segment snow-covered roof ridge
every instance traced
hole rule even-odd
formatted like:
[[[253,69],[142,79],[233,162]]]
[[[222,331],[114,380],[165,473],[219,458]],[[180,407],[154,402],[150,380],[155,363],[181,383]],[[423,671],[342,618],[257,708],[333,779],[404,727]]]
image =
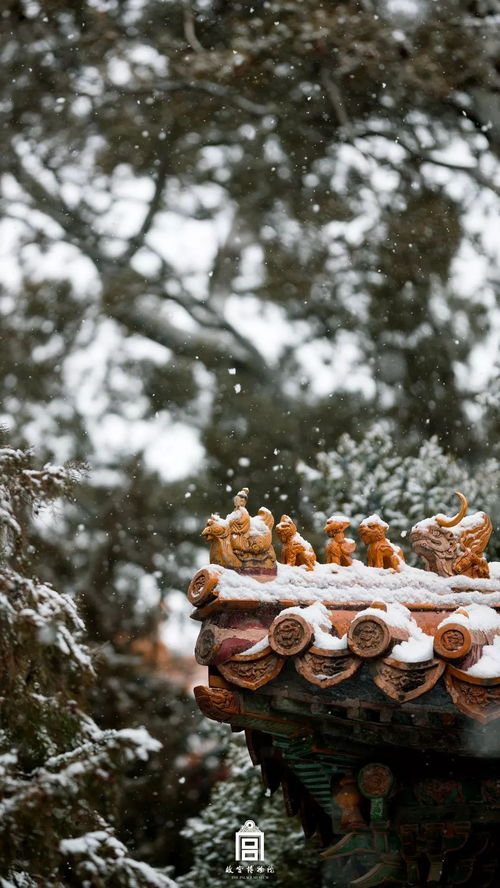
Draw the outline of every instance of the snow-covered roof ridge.
[[[464,606],[461,606],[459,610],[454,612],[442,620],[438,627],[444,626],[450,623],[458,623],[468,628],[472,631],[484,632],[486,633],[500,631],[500,614],[493,607],[483,604],[472,603]]]
[[[277,576],[264,583],[258,582],[255,578],[218,566],[220,575],[217,585],[217,594],[220,601],[235,599],[269,602],[284,600],[297,604],[318,601],[325,603],[369,603],[375,599],[406,604],[439,605],[455,605],[486,604],[500,608],[500,563],[490,562],[491,577],[487,579],[473,579],[464,575],[445,577],[403,563],[399,572],[369,567],[355,560],[350,567],[344,567],[333,564],[316,564],[313,570],[307,571],[303,568],[278,565]]]

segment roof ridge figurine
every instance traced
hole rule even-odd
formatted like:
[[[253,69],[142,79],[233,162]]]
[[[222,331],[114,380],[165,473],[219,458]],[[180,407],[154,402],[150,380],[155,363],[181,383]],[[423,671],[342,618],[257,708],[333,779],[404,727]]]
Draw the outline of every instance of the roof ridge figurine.
[[[206,526],[200,535],[204,537],[211,543],[210,550],[210,563],[220,565],[225,567],[242,568],[242,563],[232,548],[230,536],[229,523],[226,519],[221,518],[217,513],[213,513],[207,521]]]
[[[491,575],[484,551],[492,532],[491,518],[482,510],[467,516],[467,499],[462,493],[456,492],[461,504],[458,513],[450,518],[441,513],[420,521],[412,527],[409,535],[413,551],[422,558],[425,570],[446,577],[464,575],[477,579],[487,579]],[[275,576],[277,571],[276,555],[272,544],[273,516],[269,509],[261,506],[256,515],[251,516],[247,508],[249,488],[243,487],[233,498],[234,510],[223,518],[215,512],[210,516],[201,535],[210,542],[210,563],[262,578]],[[405,559],[402,549],[387,538],[388,524],[376,512],[362,520],[358,528],[360,537],[367,547],[367,566],[391,570],[399,572]],[[283,515],[275,530],[283,545],[281,559],[283,563],[292,566],[305,566],[308,571],[313,571],[318,560],[311,544],[301,536],[290,516]],[[350,525],[350,519],[342,513],[334,513],[326,521],[324,529],[329,538],[325,548],[326,563],[347,567],[353,564],[354,540],[345,537],[345,531]]]
[[[256,516],[250,516],[247,507],[249,488],[243,487],[235,496],[233,500],[234,510],[223,519],[217,514],[211,515],[201,535],[211,542],[210,561],[219,565],[256,576],[276,576],[276,556],[272,543],[272,529],[274,525],[274,518],[269,509],[261,506]]]
[[[282,563],[292,566],[305,566],[307,571],[313,570],[316,563],[316,555],[311,544],[298,533],[297,526],[289,516],[284,513],[276,527],[276,532],[283,545],[281,555],[281,559]]]
[[[422,558],[425,570],[434,572],[442,576],[465,575],[474,578],[486,578],[490,576],[488,564],[483,554],[492,533],[492,523],[490,517],[482,510],[466,517],[468,504],[465,496],[457,490],[454,494],[459,498],[461,505],[457,514],[452,518],[439,514],[421,521],[414,525],[410,532],[410,539],[413,551]]]
[[[363,542],[367,545],[368,550],[367,555],[367,563],[369,567],[384,568],[388,568],[399,572],[401,563],[405,561],[403,551],[391,542],[386,536],[389,526],[386,522],[381,519],[379,515],[375,513],[362,521],[359,526],[359,533]]]
[[[332,563],[341,566],[350,566],[353,560],[351,556],[355,549],[355,544],[354,540],[345,537],[344,531],[350,526],[350,519],[344,515],[339,513],[335,513],[328,518],[324,527],[326,533],[329,538],[325,548],[326,563]]]

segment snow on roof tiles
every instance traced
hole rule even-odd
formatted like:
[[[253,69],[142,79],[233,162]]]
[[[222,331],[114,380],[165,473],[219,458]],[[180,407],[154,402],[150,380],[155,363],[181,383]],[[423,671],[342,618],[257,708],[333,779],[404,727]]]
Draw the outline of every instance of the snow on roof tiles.
[[[298,604],[312,601],[345,603],[370,602],[376,599],[383,601],[407,604],[438,605],[451,605],[456,606],[478,604],[500,607],[500,562],[489,562],[491,579],[472,579],[466,576],[441,577],[431,572],[412,567],[403,563],[398,573],[389,570],[368,567],[357,560],[349,568],[330,564],[316,564],[314,570],[306,572],[304,568],[279,565],[276,578],[264,583],[257,582],[253,577],[243,575],[231,570],[219,567],[218,598],[220,602],[231,600],[257,600],[270,603],[282,600],[292,601]]]

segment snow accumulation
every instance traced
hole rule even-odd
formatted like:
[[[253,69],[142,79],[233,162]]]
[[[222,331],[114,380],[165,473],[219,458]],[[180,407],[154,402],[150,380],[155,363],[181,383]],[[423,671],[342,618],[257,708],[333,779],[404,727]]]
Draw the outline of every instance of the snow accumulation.
[[[389,626],[407,631],[411,635],[413,631],[414,622],[408,609],[401,604],[397,603],[391,603],[385,604],[381,607],[377,607],[378,601],[373,605],[362,610],[356,615],[358,617],[368,615],[376,616],[383,620]]]
[[[89,868],[93,869],[95,875],[103,877],[109,873],[111,866],[116,879],[116,883],[121,882],[120,873],[123,878],[123,883],[138,888],[176,888],[175,883],[167,876],[143,862],[128,857],[127,847],[111,833],[105,830],[96,830],[77,837],[62,840],[59,845],[60,852],[65,858],[74,858],[77,868],[79,859],[85,861],[85,872],[88,876]],[[91,884],[86,879],[82,884]]]
[[[412,663],[421,662],[432,659],[434,655],[433,648],[433,637],[423,632],[417,625],[416,627],[419,631],[419,636],[416,635],[394,646],[390,655],[394,659],[404,662]]]
[[[255,654],[262,653],[269,645],[269,637],[267,633],[258,641],[252,646],[242,652],[244,655],[251,654]]]
[[[262,517],[262,515],[257,515],[253,516],[249,516],[250,525],[249,536],[257,536],[267,532],[269,529]],[[228,526],[232,523],[238,522],[245,518],[245,511],[239,508],[238,508],[227,515],[225,519],[223,519],[216,515],[215,516],[220,524],[224,526]],[[261,513],[263,511],[268,512],[269,510],[265,509],[261,509]]]
[[[159,741],[152,737],[144,727],[121,729],[115,733],[118,737],[131,742],[135,747],[133,751],[135,756],[144,761],[148,759],[151,753],[159,751],[163,745]]]
[[[107,832],[103,830],[97,830],[72,839],[65,839],[60,842],[60,849],[63,854],[83,854],[95,852],[103,842],[112,848],[115,852],[116,857],[125,856],[126,850],[122,843],[120,842]]]
[[[489,632],[500,631],[500,614],[492,608],[484,604],[471,604],[461,608],[462,613],[456,612],[447,617],[440,622],[440,627],[450,623],[458,623],[467,627],[473,631]]]
[[[330,564],[317,564],[312,571],[278,564],[277,578],[261,584],[250,576],[241,575],[231,570],[219,567],[220,577],[218,588],[220,601],[235,599],[271,603],[283,600],[291,604],[280,613],[300,613],[314,629],[314,645],[329,650],[341,650],[347,647],[347,636],[339,638],[331,634],[331,625],[326,604],[370,604],[380,602],[381,606],[366,606],[355,615],[376,615],[389,625],[406,631],[409,638],[394,645],[390,656],[401,661],[411,663],[422,662],[433,658],[433,638],[420,628],[406,605],[417,604],[441,606],[451,605],[462,610],[450,614],[438,624],[460,623],[472,630],[487,633],[500,632],[500,615],[493,607],[500,607],[500,563],[490,563],[491,579],[472,579],[466,576],[443,577],[402,563],[399,572],[369,567],[356,560],[349,568]],[[466,671],[471,675],[486,678],[500,676],[500,635],[493,643],[485,646],[480,660]],[[267,635],[243,653],[256,654],[265,650],[269,643]]]
[[[424,633],[413,618],[410,611],[404,605],[397,603],[387,603],[384,608],[369,607],[359,612],[356,616],[369,615],[377,616],[390,626],[406,631],[409,636],[408,640],[402,641],[394,646],[391,653],[391,657],[404,662],[420,662],[432,659],[433,655],[433,637]]]
[[[389,525],[384,521],[381,518],[378,514],[374,513],[366,518],[362,521],[361,521],[359,526],[365,526],[378,525],[388,529]]]
[[[472,666],[466,670],[467,674],[481,678],[496,678],[500,677],[500,636],[496,636],[491,645],[485,645],[483,649],[481,658]]]
[[[313,548],[310,542],[306,541],[300,534],[301,533],[296,532],[292,537],[292,541],[298,543],[302,546],[308,551],[313,552]]]
[[[331,630],[332,626],[326,606],[319,601],[307,607],[293,606],[281,611],[280,616],[284,614],[299,614],[307,620],[314,630],[314,645],[325,650],[339,650],[347,648],[347,635],[345,634],[340,638],[331,634]]]
[[[485,518],[485,512],[479,511],[463,518],[459,523],[446,529],[459,536],[465,531],[469,531],[484,524]],[[413,526],[411,530],[426,530],[433,526],[439,526],[438,519],[443,520],[449,520],[449,516],[439,512],[438,514],[422,520]]]
[[[315,603],[306,607],[294,606],[287,608],[280,612],[280,616],[287,614],[299,614],[307,621],[314,631],[314,645],[324,650],[343,650],[347,648],[347,635],[345,634],[340,638],[331,634],[332,626],[326,606],[320,602]],[[269,644],[268,634],[242,653],[246,654],[256,654],[265,650]]]
[[[19,871],[12,871],[8,880],[0,876],[0,888],[32,888],[35,884],[28,873]]]
[[[260,601],[270,603],[284,599],[292,605],[314,601],[326,603],[370,603],[376,599],[389,603],[467,606],[474,604],[500,606],[500,563],[489,563],[491,579],[472,579],[466,576],[441,577],[436,574],[401,563],[399,573],[386,569],[369,567],[355,560],[351,566],[345,567],[329,564],[316,564],[313,570],[306,572],[305,568],[278,565],[277,577],[265,583],[259,583],[253,578],[222,567],[217,568],[220,573],[218,588],[220,601],[235,599]]]

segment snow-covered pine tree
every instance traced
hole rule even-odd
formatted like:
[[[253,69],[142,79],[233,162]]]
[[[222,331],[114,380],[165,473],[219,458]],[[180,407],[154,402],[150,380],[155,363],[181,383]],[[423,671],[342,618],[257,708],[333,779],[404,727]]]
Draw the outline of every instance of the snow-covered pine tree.
[[[251,877],[252,888],[271,885],[277,888],[318,888],[322,885],[320,849],[315,840],[306,841],[297,817],[287,818],[280,791],[269,798],[262,784],[259,768],[253,766],[241,736],[231,737],[227,757],[228,777],[214,786],[208,806],[197,816],[189,819],[183,832],[193,843],[194,862],[190,871],[178,879],[181,888],[225,888],[235,880],[247,876],[245,863],[242,873],[238,873],[235,857],[235,834],[249,818],[265,833],[265,861],[260,867],[264,872],[259,872],[259,865],[255,863]],[[272,873],[267,873],[268,866],[272,868]]]
[[[342,436],[336,450],[318,454],[316,468],[311,468],[303,463],[299,465],[304,507],[308,509],[310,519],[318,532],[318,552],[325,537],[321,532],[326,519],[332,512],[343,511],[352,519],[352,534],[363,518],[376,511],[390,524],[391,539],[401,545],[410,561],[414,559],[407,541],[407,534],[413,523],[439,512],[454,513],[456,504],[453,491],[460,490],[467,496],[471,510],[487,510],[496,526],[500,523],[500,462],[493,457],[479,465],[474,469],[444,451],[435,437],[423,441],[416,453],[405,454],[387,423],[380,422],[373,425],[359,442],[348,435]],[[492,538],[487,553],[489,559],[500,558],[499,544]]]
[[[121,770],[131,762],[147,757],[161,745],[144,730],[102,730],[78,706],[82,690],[93,680],[94,672],[89,653],[82,640],[84,626],[70,597],[28,575],[30,556],[28,540],[30,518],[45,502],[65,492],[75,479],[76,470],[45,465],[41,470],[34,467],[31,454],[7,447],[0,447],[0,532],[1,546],[0,583],[0,882],[1,888],[63,888],[73,886],[131,888],[174,888],[168,876],[130,857],[125,846],[115,837],[111,823],[122,785]]]

